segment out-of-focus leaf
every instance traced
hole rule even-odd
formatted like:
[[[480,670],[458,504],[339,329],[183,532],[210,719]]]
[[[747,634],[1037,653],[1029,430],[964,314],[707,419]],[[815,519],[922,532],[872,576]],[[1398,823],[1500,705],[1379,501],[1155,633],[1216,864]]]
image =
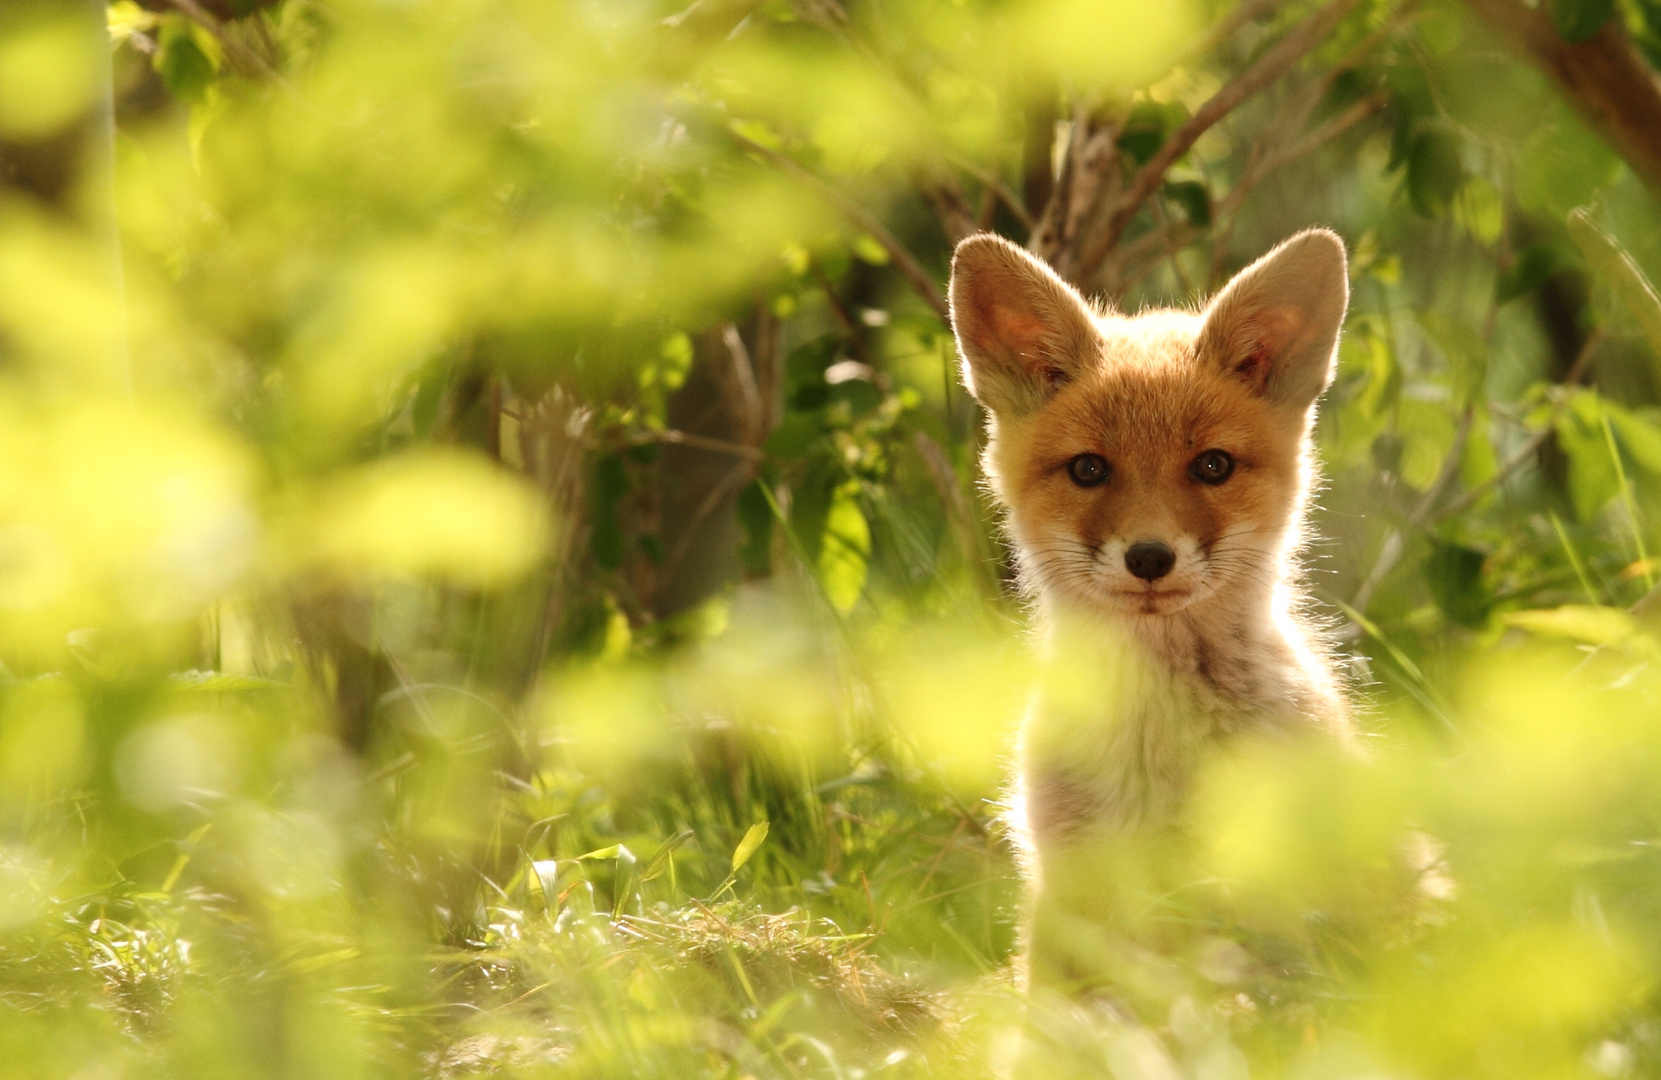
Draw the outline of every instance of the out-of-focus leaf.
[[[1134,106],[1117,135],[1116,145],[1139,163],[1144,163],[1153,156],[1168,137],[1186,118],[1186,110],[1179,102],[1167,103],[1141,101]]]
[[[1499,238],[1503,225],[1503,201],[1500,192],[1484,177],[1474,176],[1466,180],[1460,188],[1454,204],[1455,217],[1476,240],[1489,245]]]
[[[559,895],[558,882],[560,866],[559,860],[536,860],[532,864],[533,875],[538,885],[543,902],[544,911],[552,912],[557,908]]]
[[[1628,612],[1615,608],[1587,605],[1565,605],[1558,608],[1509,612],[1503,616],[1504,623],[1541,635],[1559,637],[1595,645],[1613,644],[1628,639],[1636,630],[1636,624]]]
[[[389,459],[342,477],[334,483],[319,508],[315,532],[316,555],[341,570],[419,575],[430,574],[465,584],[485,587],[499,585],[525,572],[546,549],[551,530],[546,508],[529,486],[480,458],[453,452],[428,451]]]
[[[1550,247],[1540,244],[1532,244],[1520,251],[1510,267],[1497,278],[1495,287],[1496,301],[1502,304],[1530,293],[1546,280],[1556,268],[1558,262],[1555,252]]]
[[[1421,214],[1428,217],[1438,217],[1446,213],[1465,180],[1465,172],[1461,157],[1461,142],[1454,133],[1440,129],[1432,129],[1418,133],[1409,144],[1406,157],[1406,182],[1411,205]]]
[[[767,482],[764,478],[759,478],[741,491],[737,504],[737,515],[745,536],[739,552],[740,563],[746,575],[764,575],[770,567],[775,520],[772,507],[761,485]]]
[[[1569,460],[1569,487],[1577,518],[1582,522],[1589,521],[1599,510],[1620,493],[1620,480],[1610,455],[1602,421],[1602,402],[1593,390],[1579,390],[1559,415],[1556,426],[1558,444]]]
[[[1426,579],[1437,605],[1455,622],[1468,627],[1479,627],[1486,621],[1492,598],[1482,579],[1482,572],[1487,559],[1487,553],[1458,544],[1433,538],[1431,553],[1425,564]]]
[[[1614,0],[1545,0],[1545,7],[1552,22],[1562,36],[1570,42],[1582,41],[1597,31],[1608,19],[1614,9]]]
[[[856,235],[850,243],[850,247],[855,256],[865,263],[876,266],[886,265],[890,260],[889,252],[880,242],[868,234],[861,233]]]
[[[1364,413],[1371,417],[1380,417],[1393,406],[1401,388],[1401,371],[1390,341],[1375,329],[1370,329],[1363,337],[1366,349],[1367,380],[1358,402]]]
[[[695,830],[685,829],[665,841],[642,868],[639,879],[642,884],[658,878],[668,867],[669,860],[677,850],[695,835]]]
[[[1417,313],[1418,321],[1448,361],[1453,375],[1453,383],[1456,399],[1461,403],[1473,401],[1482,394],[1487,376],[1487,347],[1479,335],[1469,327],[1456,322],[1440,311],[1426,310]]]
[[[92,105],[99,83],[99,65],[107,62],[98,49],[96,36],[86,33],[87,16],[67,5],[18,5],[16,20],[7,24],[8,33],[0,34],[0,136],[31,140],[46,137],[82,116]]]
[[[850,482],[838,486],[833,495],[826,518],[820,544],[817,569],[827,600],[840,612],[851,612],[864,590],[871,548],[870,528],[859,503],[859,484]]]
[[[205,102],[214,83],[216,64],[200,44],[196,25],[181,15],[168,20],[163,24],[154,61],[155,68],[170,92],[180,100],[194,104]]]
[[[1182,208],[1189,224],[1197,228],[1205,228],[1211,224],[1211,201],[1207,186],[1201,181],[1172,181],[1163,185],[1164,196]]]
[[[1616,294],[1638,324],[1648,343],[1651,357],[1657,372],[1661,374],[1661,297],[1633,259],[1616,240],[1596,224],[1587,210],[1583,208],[1570,212],[1567,221],[1569,234],[1597,274],[1612,286]]]
[[[1661,425],[1628,410],[1613,406],[1605,401],[1604,408],[1612,424],[1621,448],[1646,471],[1654,475],[1661,475]]]
[[[747,863],[767,837],[771,824],[764,820],[754,824],[748,829],[732,854],[730,872],[735,873]]]
[[[625,553],[625,543],[619,513],[620,504],[629,487],[627,472],[621,456],[607,453],[596,462],[590,501],[590,509],[592,521],[590,547],[597,564],[606,569],[615,569],[622,564]]]

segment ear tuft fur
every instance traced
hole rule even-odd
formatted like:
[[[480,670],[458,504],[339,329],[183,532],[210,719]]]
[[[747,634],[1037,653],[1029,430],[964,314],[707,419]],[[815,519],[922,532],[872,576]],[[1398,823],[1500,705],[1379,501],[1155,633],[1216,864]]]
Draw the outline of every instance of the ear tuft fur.
[[[1059,387],[1099,356],[1099,339],[1089,307],[1079,294],[1041,261],[1013,243],[986,232],[966,238],[955,249],[949,293],[952,323],[958,342],[963,383],[992,413],[1019,416],[1037,409]]]
[[[1196,350],[1200,364],[1242,381],[1256,393],[1281,406],[1299,412],[1306,411],[1333,379],[1338,338],[1348,304],[1347,263],[1342,239],[1328,229],[1310,229],[1292,237],[1236,275],[1208,307]]]

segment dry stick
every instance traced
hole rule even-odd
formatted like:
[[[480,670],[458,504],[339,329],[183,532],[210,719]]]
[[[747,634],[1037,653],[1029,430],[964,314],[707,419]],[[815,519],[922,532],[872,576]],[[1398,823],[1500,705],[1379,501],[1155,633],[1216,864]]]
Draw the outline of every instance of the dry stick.
[[[653,443],[674,444],[756,460],[763,458],[763,452],[754,446],[687,433],[679,430],[670,429],[662,431],[650,432],[631,435],[624,441],[626,445],[643,445]]]
[[[948,308],[932,278],[877,218],[846,195],[786,155],[773,150],[729,129],[728,134],[744,148],[792,174],[827,197],[855,225],[869,234],[884,248],[913,289],[942,319],[949,319]]]
[[[1167,171],[1206,132],[1240,104],[1270,84],[1322,41],[1361,0],[1331,0],[1295,27],[1247,68],[1228,82],[1164,143],[1151,160],[1137,173],[1129,191],[1115,203],[1098,238],[1085,249],[1085,253],[1071,273],[1075,282],[1088,280],[1116,244],[1145,200],[1157,189]]]
[[[958,155],[952,154],[947,156],[947,162],[961,169],[982,183],[985,189],[989,191],[1008,208],[1012,215],[1029,231],[1033,228],[1034,219],[1017,195],[992,172]]]

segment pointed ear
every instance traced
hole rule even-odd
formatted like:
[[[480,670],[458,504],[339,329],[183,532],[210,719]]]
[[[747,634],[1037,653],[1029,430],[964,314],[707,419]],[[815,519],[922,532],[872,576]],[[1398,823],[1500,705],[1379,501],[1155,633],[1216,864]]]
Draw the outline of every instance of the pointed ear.
[[[983,233],[966,238],[955,249],[949,293],[952,322],[959,348],[963,383],[993,413],[1016,416],[1038,409],[1053,392],[1099,356],[1099,338],[1088,306],[1079,293],[1055,274],[1047,265],[1021,248],[993,234]]]
[[[1333,379],[1338,338],[1346,312],[1348,296],[1346,255],[1341,239],[1328,229],[1311,229],[1295,235],[1239,273],[1210,304],[1198,342],[1197,362],[1247,384],[1253,391],[1277,404],[1300,413],[1306,410]]]

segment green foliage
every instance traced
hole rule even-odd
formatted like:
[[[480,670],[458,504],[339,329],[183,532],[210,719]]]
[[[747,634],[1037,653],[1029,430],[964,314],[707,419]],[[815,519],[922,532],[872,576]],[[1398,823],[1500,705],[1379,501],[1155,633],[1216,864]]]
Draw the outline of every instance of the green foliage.
[[[1185,124],[1324,5],[925,2],[476,0],[139,3],[112,3],[115,220],[95,135],[106,46],[67,3],[0,5],[0,879],[0,1072],[25,1076],[984,1076],[1009,1065],[1024,1030],[1061,1075],[1646,1075],[1661,1069],[1655,611],[1661,459],[1661,211],[1612,149],[1457,3],[1362,3],[1183,152],[1081,287],[1124,309],[1194,302],[1297,227],[1330,224],[1350,242],[1352,309],[1317,434],[1323,475],[1310,548],[1312,606],[1342,644],[1373,752],[1364,764],[1247,746],[1199,782],[1183,834],[1155,852],[1104,853],[1099,888],[1131,906],[1114,1007],[1088,1010],[1021,994],[1012,979],[1021,889],[999,818],[1011,734],[1041,669],[978,473],[982,417],[962,389],[940,299],[954,234],[983,226],[1027,243],[1053,191],[1093,191],[1057,229],[1089,234]],[[1619,20],[1653,60],[1661,7],[1550,0],[1544,9],[1568,40]]]

